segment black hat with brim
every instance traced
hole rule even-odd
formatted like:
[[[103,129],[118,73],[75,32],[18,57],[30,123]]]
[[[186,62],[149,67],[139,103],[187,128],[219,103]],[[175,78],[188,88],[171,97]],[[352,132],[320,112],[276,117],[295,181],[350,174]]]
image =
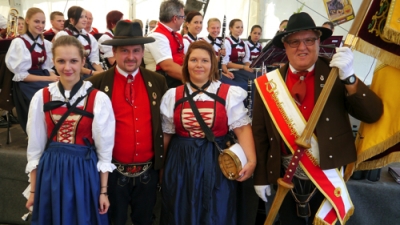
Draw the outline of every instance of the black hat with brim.
[[[143,44],[150,43],[155,41],[155,39],[151,37],[143,37],[143,33],[139,23],[137,22],[129,22],[122,20],[120,20],[116,25],[113,39],[105,41],[100,44],[104,45],[119,46],[138,45]]]
[[[301,13],[296,13],[294,14],[289,18],[287,26],[284,32],[281,32],[275,35],[275,36],[272,40],[273,45],[280,48],[284,48],[284,44],[283,43],[282,38],[286,36],[299,31],[310,30],[318,30],[322,33],[321,34],[320,38],[321,42],[328,38],[332,35],[332,30],[329,29],[324,27],[317,27],[314,22],[310,15],[304,12],[299,12]]]

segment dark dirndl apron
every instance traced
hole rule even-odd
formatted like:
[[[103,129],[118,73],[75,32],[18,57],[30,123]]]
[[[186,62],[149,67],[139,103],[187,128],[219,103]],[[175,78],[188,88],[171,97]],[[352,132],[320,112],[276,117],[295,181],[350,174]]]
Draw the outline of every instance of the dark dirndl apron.
[[[223,174],[219,166],[218,159],[219,153],[214,143],[210,142],[204,138],[188,138],[175,135],[172,139],[169,148],[168,154],[166,159],[161,192],[163,197],[161,219],[161,224],[167,225],[179,224],[202,225],[227,224],[236,225],[236,181],[228,180]],[[215,138],[220,147],[225,147],[224,141],[225,137]]]
[[[48,86],[52,82],[48,81],[44,81],[28,82],[21,81],[19,82],[13,82],[13,98],[15,105],[18,117],[19,122],[23,130],[26,132],[26,127],[30,102],[34,94],[39,90],[43,88]],[[28,73],[41,76],[50,76],[49,70],[43,70],[40,69],[36,70],[29,70]]]

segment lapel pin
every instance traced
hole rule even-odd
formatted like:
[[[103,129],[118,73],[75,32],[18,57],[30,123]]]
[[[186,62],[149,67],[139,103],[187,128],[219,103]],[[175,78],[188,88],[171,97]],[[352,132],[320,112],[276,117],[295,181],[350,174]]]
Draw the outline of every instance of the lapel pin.
[[[320,77],[321,82],[322,81],[324,81],[324,76],[322,74]]]
[[[109,90],[108,86],[105,86],[105,90],[104,88],[105,92],[106,92],[110,91]]]
[[[148,85],[150,87],[152,87],[152,84],[149,80]]]

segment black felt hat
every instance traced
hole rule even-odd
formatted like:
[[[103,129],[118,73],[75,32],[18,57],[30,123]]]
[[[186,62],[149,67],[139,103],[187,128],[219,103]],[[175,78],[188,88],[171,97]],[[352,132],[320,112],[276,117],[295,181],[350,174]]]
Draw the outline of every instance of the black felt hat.
[[[119,46],[136,45],[150,43],[155,41],[155,39],[151,37],[143,37],[143,33],[140,24],[137,22],[129,22],[122,20],[120,20],[116,25],[113,39],[105,41],[101,44],[104,45]]]
[[[272,43],[276,46],[280,48],[284,48],[284,44],[283,43],[282,38],[295,32],[306,30],[317,30],[321,31],[322,35],[320,37],[321,42],[326,39],[330,37],[332,34],[332,30],[329,29],[324,27],[317,27],[314,22],[310,15],[304,12],[299,12],[301,13],[296,13],[291,16],[288,21],[287,26],[284,32],[279,33],[272,39]]]

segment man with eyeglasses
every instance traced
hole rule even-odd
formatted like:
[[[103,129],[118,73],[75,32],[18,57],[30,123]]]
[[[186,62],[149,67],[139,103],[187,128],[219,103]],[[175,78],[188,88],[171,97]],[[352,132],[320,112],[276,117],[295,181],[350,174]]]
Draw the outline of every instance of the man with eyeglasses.
[[[320,42],[331,36],[332,30],[322,27],[316,27],[314,21],[307,13],[301,12],[290,17],[285,31],[278,34],[273,38],[272,43],[276,46],[285,49],[289,62],[281,68],[260,77],[255,80],[257,91],[254,98],[253,119],[252,126],[257,156],[257,164],[254,174],[255,189],[260,198],[267,202],[267,196],[271,194],[271,184],[276,188],[277,180],[287,171],[285,177],[295,175],[291,181],[295,186],[286,196],[282,196],[283,202],[279,211],[280,225],[299,225],[316,223],[321,224],[326,222],[327,218],[325,213],[336,216],[335,209],[343,209],[345,215],[349,217],[354,209],[350,199],[344,182],[338,169],[356,160],[356,152],[353,134],[349,120],[348,113],[356,118],[369,123],[373,123],[379,119],[383,111],[382,100],[355,76],[353,68],[353,53],[348,47],[338,48],[331,61],[318,56]],[[338,67],[339,75],[335,82],[317,123],[310,148],[302,155],[297,156],[298,147],[294,140],[301,135],[330,72],[331,67]],[[292,158],[300,158],[301,165],[293,164]],[[322,204],[324,199],[330,199]]]
[[[167,83],[169,88],[176,87],[182,84],[181,80],[182,78],[182,67],[184,55],[184,48],[182,36],[177,32],[180,28],[185,19],[184,9],[184,5],[181,1],[175,0],[168,0],[162,2],[160,6],[159,22],[153,31],[148,34],[148,37],[152,37],[157,41],[145,45],[145,49],[144,62],[147,69],[158,72],[166,77]]]

